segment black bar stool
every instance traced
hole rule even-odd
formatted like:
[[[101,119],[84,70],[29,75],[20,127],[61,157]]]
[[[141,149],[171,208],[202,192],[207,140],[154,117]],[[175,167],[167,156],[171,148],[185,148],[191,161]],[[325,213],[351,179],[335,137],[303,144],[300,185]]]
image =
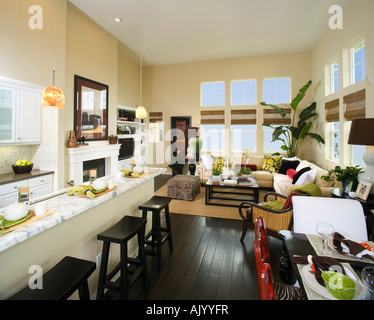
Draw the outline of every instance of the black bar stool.
[[[103,241],[102,259],[98,282],[97,299],[104,299],[104,289],[112,290],[120,293],[120,299],[128,299],[128,291],[135,281],[140,275],[143,275],[144,290],[148,290],[148,280],[144,244],[144,238],[146,222],[146,219],[132,216],[126,216],[110,228],[98,235],[97,239]],[[114,243],[120,244],[120,261],[114,269],[107,275],[109,252],[111,242]],[[138,254],[137,258],[132,258],[128,256],[128,241],[137,235],[138,242]],[[120,271],[119,283],[116,281],[111,281],[118,271]]]
[[[66,256],[57,264],[51,269],[43,275],[42,282],[42,288],[38,289],[39,288],[32,289],[28,286],[9,298],[9,300],[67,300],[77,289],[79,292],[79,298],[82,300],[90,300],[88,284],[87,278],[94,272],[97,265],[93,262],[72,257]]]
[[[147,212],[150,211],[152,212],[152,228],[149,233],[145,237],[145,245],[151,246],[151,250],[146,249],[146,255],[152,255],[157,257],[157,266],[160,271],[162,263],[161,246],[168,240],[170,253],[174,252],[173,251],[173,245],[171,227],[169,212],[169,203],[172,199],[168,197],[154,196],[147,202],[139,206],[139,210],[142,210],[142,217],[145,218],[147,217]],[[161,225],[160,213],[164,208],[165,212],[166,228],[162,228]],[[165,234],[162,238],[162,231]],[[154,253],[154,247],[157,250]],[[151,238],[151,240],[147,239]]]

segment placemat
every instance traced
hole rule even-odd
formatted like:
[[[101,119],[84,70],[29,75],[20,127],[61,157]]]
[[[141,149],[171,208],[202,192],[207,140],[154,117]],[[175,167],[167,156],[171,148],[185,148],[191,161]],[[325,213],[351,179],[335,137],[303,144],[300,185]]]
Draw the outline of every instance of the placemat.
[[[362,262],[374,264],[374,261],[371,260],[366,258],[360,258],[350,255],[345,255],[341,254],[336,250],[334,248],[332,243],[332,239],[331,238],[328,242],[328,247],[331,253],[332,258],[349,260],[356,261],[360,261]],[[307,234],[306,235],[310,243],[314,249],[317,255],[322,255],[322,251],[323,247],[322,240],[321,236],[317,235]],[[370,241],[362,241],[373,247],[374,247],[374,243]]]

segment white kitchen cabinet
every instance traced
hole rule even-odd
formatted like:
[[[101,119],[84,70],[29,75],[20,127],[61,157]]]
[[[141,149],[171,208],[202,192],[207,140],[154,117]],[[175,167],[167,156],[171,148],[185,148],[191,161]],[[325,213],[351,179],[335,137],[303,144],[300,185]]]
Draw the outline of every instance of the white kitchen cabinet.
[[[41,142],[41,102],[42,92],[39,90],[16,85],[16,83],[12,83],[8,84],[0,81],[0,144],[36,144]]]
[[[29,185],[29,183],[28,179],[24,179],[26,180],[21,180],[14,182],[6,184],[0,185],[0,207],[4,207],[14,203],[14,202],[18,202],[18,188]]]
[[[44,175],[28,179],[26,179],[10,183],[0,185],[0,208],[1,208],[18,201],[18,187],[29,186],[30,199],[31,201],[35,198],[46,195],[53,192],[53,174]]]

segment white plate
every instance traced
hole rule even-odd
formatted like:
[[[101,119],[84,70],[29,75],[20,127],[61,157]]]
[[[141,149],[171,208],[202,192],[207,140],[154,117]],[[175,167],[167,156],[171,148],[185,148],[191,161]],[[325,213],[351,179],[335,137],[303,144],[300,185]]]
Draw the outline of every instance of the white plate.
[[[309,265],[305,265],[301,270],[301,273],[303,280],[305,283],[307,285],[313,290],[322,296],[329,299],[334,300],[338,300],[338,299],[332,296],[325,287],[319,284],[315,278],[315,275],[311,273],[311,269]],[[367,291],[363,284],[352,274],[350,270],[343,266],[346,273],[346,275],[348,275],[355,281],[356,285],[356,289],[355,296],[353,300],[361,300],[366,299],[367,293]]]

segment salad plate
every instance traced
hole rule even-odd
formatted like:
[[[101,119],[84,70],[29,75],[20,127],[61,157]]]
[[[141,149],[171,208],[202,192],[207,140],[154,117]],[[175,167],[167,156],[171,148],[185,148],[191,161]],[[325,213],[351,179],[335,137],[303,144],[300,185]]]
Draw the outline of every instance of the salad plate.
[[[301,270],[301,275],[305,284],[309,287],[314,291],[324,297],[331,300],[339,300],[334,297],[328,292],[327,288],[319,284],[314,275],[311,271],[310,265],[305,265]],[[359,279],[345,266],[343,266],[347,276],[354,280],[356,284],[356,289],[355,296],[353,300],[361,300],[365,299],[367,293],[366,289]]]

